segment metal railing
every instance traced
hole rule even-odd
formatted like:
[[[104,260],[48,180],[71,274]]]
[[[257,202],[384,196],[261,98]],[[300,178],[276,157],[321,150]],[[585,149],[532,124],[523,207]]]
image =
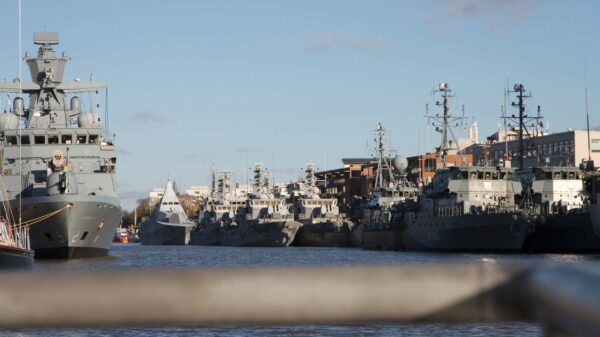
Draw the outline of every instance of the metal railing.
[[[454,265],[375,267],[229,269],[151,271],[35,272],[0,273],[0,301],[2,308],[0,328],[47,327],[239,324],[363,323],[386,322],[447,322],[451,323],[521,321],[539,321],[548,335],[596,336],[600,330],[600,270],[573,266],[543,266],[530,268],[486,265]]]

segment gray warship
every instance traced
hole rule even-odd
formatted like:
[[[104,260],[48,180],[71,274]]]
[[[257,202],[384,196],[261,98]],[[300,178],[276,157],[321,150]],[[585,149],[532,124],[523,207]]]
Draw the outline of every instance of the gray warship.
[[[190,244],[195,245],[205,245],[212,246],[221,244],[220,235],[220,231],[223,225],[228,225],[232,222],[238,208],[245,205],[245,200],[241,200],[233,198],[230,192],[231,188],[230,183],[230,172],[223,171],[218,173],[218,179],[213,176],[213,186],[215,185],[214,181],[217,180],[216,186],[213,190],[211,197],[207,204],[206,209],[199,213],[198,221],[198,225],[192,230]]]
[[[14,214],[21,214],[21,221],[30,223],[30,240],[36,258],[72,258],[108,255],[114,233],[121,220],[121,209],[117,192],[115,172],[116,154],[114,143],[107,139],[100,118],[96,111],[99,106],[95,101],[95,94],[107,86],[102,82],[63,82],[64,69],[69,57],[65,51],[58,57],[52,47],[60,42],[57,32],[34,33],[34,44],[39,45],[37,56],[26,53],[24,58],[29,68],[33,82],[24,84],[19,77],[11,83],[0,83],[0,92],[15,94],[11,109],[0,116],[0,134],[2,142],[2,169],[6,183],[6,194],[2,198],[9,201]],[[89,93],[89,106],[84,110],[84,101],[77,94]],[[23,94],[28,94],[28,109]]]
[[[519,252],[523,249],[526,238],[535,228],[535,216],[515,203],[516,195],[521,193],[522,187],[521,182],[513,180],[515,169],[509,167],[469,166],[465,165],[450,167],[446,166],[446,159],[449,152],[458,150],[452,146],[458,143],[449,125],[453,119],[448,104],[448,98],[452,97],[451,91],[446,83],[441,83],[438,92],[442,94],[443,102],[436,104],[443,107],[443,114],[437,119],[442,123],[435,129],[442,134],[442,141],[438,150],[442,160],[442,168],[438,169],[430,184],[425,187],[416,204],[402,203],[395,208],[393,217],[400,222],[402,243],[410,250],[447,251],[491,251]],[[454,139],[453,144],[449,136]]]
[[[316,185],[313,163],[307,163],[305,171],[306,175],[305,180],[302,185],[304,192],[294,200],[293,212],[296,221],[302,223],[293,243],[294,246],[348,247],[352,245],[352,236],[353,224],[341,215],[335,198],[320,198],[320,190]]]
[[[249,246],[282,247],[291,245],[297,233],[302,224],[294,220],[289,211],[289,206],[284,198],[279,198],[270,193],[269,180],[267,176],[263,174],[262,164],[256,164],[252,193],[247,198],[245,206],[238,208],[232,223],[223,223],[220,233],[221,244],[225,246]]]
[[[590,210],[589,214],[592,224],[595,235],[600,235],[600,174],[596,174],[588,177],[587,184],[588,189],[591,195],[590,202],[589,210]]]
[[[161,199],[155,206],[153,211],[147,220],[141,224],[138,233],[142,245],[187,245],[190,240],[190,233],[195,224],[194,222],[188,220],[187,216],[176,194],[171,181],[168,181]]]
[[[396,155],[393,160],[386,156],[384,140],[385,130],[381,122],[376,127],[377,137],[377,165],[375,183],[369,201],[361,207],[362,214],[361,221],[363,225],[361,248],[366,249],[397,250],[403,248],[399,231],[397,227],[397,223],[393,218],[393,209],[400,203],[408,202],[408,200],[416,200],[419,194],[419,189],[408,182],[404,174],[407,166],[407,159]],[[392,160],[399,176],[397,180],[392,170]]]
[[[594,252],[600,251],[600,236],[595,233],[590,215],[590,200],[592,196],[590,189],[585,187],[589,176],[595,174],[596,170],[592,161],[583,161],[579,167],[569,165],[568,160],[564,162],[565,166],[541,166],[525,167],[525,152],[535,154],[539,158],[542,154],[532,141],[533,135],[540,133],[528,128],[540,126],[542,118],[539,106],[537,116],[530,116],[526,115],[525,99],[531,97],[531,93],[526,93],[523,84],[515,84],[513,91],[507,92],[516,94],[517,101],[512,104],[519,111],[518,115],[503,116],[509,123],[518,125],[519,146],[517,155],[519,169],[514,176],[523,184],[523,190],[517,201],[522,205],[530,209],[537,217],[537,224],[534,231],[529,237],[526,243],[525,250],[529,252],[544,253],[561,253]],[[529,137],[525,140],[526,133]]]

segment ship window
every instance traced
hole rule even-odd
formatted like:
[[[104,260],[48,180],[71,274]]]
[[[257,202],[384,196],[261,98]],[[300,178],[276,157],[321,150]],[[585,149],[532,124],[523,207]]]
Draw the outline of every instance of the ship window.
[[[48,138],[48,143],[51,144],[58,144],[59,142],[59,137],[56,135],[49,135]]]
[[[483,172],[478,171],[477,174],[477,178],[479,179],[483,179]]]
[[[49,241],[53,241],[53,237],[52,237],[51,233],[45,232],[47,233],[44,233],[45,238]]]
[[[28,135],[26,136],[21,136],[21,144],[25,145],[29,145],[30,143],[30,139]]]
[[[77,138],[77,144],[85,144],[86,142],[86,137],[87,139],[86,135],[78,135]]]
[[[71,144],[72,142],[72,135],[62,135],[62,143],[65,144]]]
[[[17,137],[15,136],[9,136],[5,139],[7,139],[7,145],[16,145],[17,143]]]
[[[98,143],[98,135],[90,135],[89,138],[89,142],[90,144],[94,144]]]
[[[87,238],[88,233],[86,230],[81,237],[80,240],[85,240],[86,236]]]
[[[34,143],[37,144],[45,144],[46,142],[45,136],[34,136]]]
[[[468,179],[468,172],[462,172],[462,179]]]

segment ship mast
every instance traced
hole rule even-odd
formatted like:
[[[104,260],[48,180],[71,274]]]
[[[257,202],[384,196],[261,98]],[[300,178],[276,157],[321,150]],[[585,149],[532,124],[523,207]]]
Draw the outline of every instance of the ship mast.
[[[460,116],[453,116],[448,103],[450,98],[456,97],[446,82],[441,82],[439,85],[439,89],[433,92],[441,94],[442,101],[436,101],[435,105],[443,108],[443,114],[429,115],[428,108],[425,116],[428,120],[428,125],[434,126],[436,131],[442,134],[440,147],[437,149],[438,153],[442,159],[442,168],[447,168],[447,155],[450,150],[458,150],[458,142],[456,137],[452,128],[453,126],[462,127],[465,117],[464,113]]]
[[[375,130],[377,134],[376,142],[377,166],[375,183],[374,188],[378,188],[389,187],[384,185],[384,176],[383,172],[386,170],[391,184],[395,184],[394,176],[391,171],[391,166],[387,159],[385,155],[385,144],[384,142],[385,130],[382,124],[379,122]]]
[[[531,117],[526,114],[526,110],[525,99],[532,97],[530,92],[527,94],[523,84],[515,84],[512,91],[508,91],[509,95],[511,93],[516,94],[517,102],[512,102],[510,106],[517,108],[519,112],[518,115],[513,114],[509,116],[507,115],[503,116],[502,118],[519,125],[510,129],[518,132],[518,155],[519,157],[518,166],[519,170],[524,168],[525,146],[525,134],[530,138],[539,136],[538,127],[543,125],[541,121],[543,118],[540,112],[540,105],[538,107],[536,116]],[[532,135],[527,128],[528,124],[537,131]]]

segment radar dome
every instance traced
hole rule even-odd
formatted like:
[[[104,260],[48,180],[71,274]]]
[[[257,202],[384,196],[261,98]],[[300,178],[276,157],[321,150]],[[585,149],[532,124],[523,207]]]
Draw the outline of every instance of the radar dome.
[[[2,113],[4,114],[0,114],[0,131],[4,132],[2,131],[13,129],[17,129],[19,124],[19,118],[16,114],[12,113]]]
[[[400,156],[396,156],[393,160],[393,164],[394,168],[400,172],[404,172],[407,168],[408,166],[408,162],[406,157]]]
[[[98,128],[100,127],[99,116],[95,113],[88,112],[86,113],[81,113],[78,118],[78,126],[81,128]]]

